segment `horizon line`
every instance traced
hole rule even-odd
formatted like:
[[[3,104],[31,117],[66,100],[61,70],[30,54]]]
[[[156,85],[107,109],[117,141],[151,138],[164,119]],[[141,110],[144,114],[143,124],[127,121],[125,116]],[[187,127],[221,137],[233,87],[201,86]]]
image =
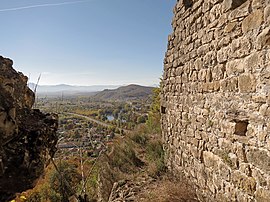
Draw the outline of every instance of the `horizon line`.
[[[149,86],[157,86],[159,85],[154,83],[152,84],[146,84],[136,83],[130,82],[132,83],[118,84],[91,84],[87,85],[73,84],[62,83],[56,84],[38,84],[38,86],[58,86],[63,85],[77,87],[83,87],[100,86],[125,86],[132,85]],[[36,85],[36,83],[34,82],[28,82],[27,85],[31,84]]]

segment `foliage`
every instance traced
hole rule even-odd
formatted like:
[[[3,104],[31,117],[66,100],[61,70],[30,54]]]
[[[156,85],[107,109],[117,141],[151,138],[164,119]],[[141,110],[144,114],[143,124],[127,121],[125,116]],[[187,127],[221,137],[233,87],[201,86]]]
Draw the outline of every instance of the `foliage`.
[[[135,152],[134,147],[131,142],[125,141],[124,141],[117,144],[114,149],[113,156],[112,154],[110,163],[113,167],[118,169],[122,172],[126,173],[133,172],[137,167],[141,167],[143,164],[143,162],[137,157]]]
[[[148,159],[150,163],[150,166],[148,170],[150,175],[153,177],[158,176],[164,171],[165,171],[164,155],[164,151],[162,146],[162,142],[158,139],[155,139],[148,142],[146,149],[146,154]]]
[[[154,88],[153,91],[152,103],[150,109],[149,113],[148,114],[148,119],[146,122],[146,126],[147,124],[150,133],[156,133],[160,134],[161,133],[160,118],[161,118],[160,111],[160,88]]]
[[[61,137],[66,138],[70,138],[74,142],[86,137],[86,135],[104,135],[116,133],[122,134],[125,129],[135,129],[131,131],[125,132],[125,136],[119,136],[116,134],[112,144],[111,138],[108,145],[112,145],[107,154],[99,158],[97,163],[89,175],[86,185],[87,194],[90,199],[97,199],[98,181],[103,177],[100,177],[105,167],[109,168],[105,178],[109,181],[111,185],[107,187],[109,192],[113,183],[127,176],[131,178],[142,171],[147,173],[153,177],[157,177],[165,170],[164,155],[161,139],[160,114],[160,89],[156,87],[153,91],[152,104],[139,101],[117,103],[111,102],[92,103],[82,102],[83,104],[77,106],[75,101],[70,101],[66,108],[67,111],[92,117],[92,118],[106,120],[108,115],[114,116],[114,120],[110,121],[105,121],[113,126],[107,127],[101,126],[70,115],[64,115],[61,120],[62,130]],[[58,171],[54,169],[52,165],[45,176],[45,180],[31,194],[27,196],[28,202],[37,201],[53,202],[56,201],[68,201],[69,197],[75,194],[78,196],[82,191],[81,175],[79,174],[80,168],[80,160],[77,158],[74,162],[66,161],[57,164]],[[85,175],[92,169],[93,163],[87,164],[91,161],[86,160],[84,171]],[[91,148],[90,152],[95,152],[95,147]]]
[[[147,122],[146,121],[146,117],[144,116],[140,116],[138,117],[136,122],[139,124]]]
[[[51,189],[57,193],[59,193],[62,199],[65,200],[73,194],[74,194],[74,188],[80,181],[80,176],[76,169],[76,166],[73,164],[67,163],[65,160],[64,162],[60,162],[57,167],[58,167],[58,172],[57,170],[53,170],[53,172],[51,173],[49,181]]]
[[[42,183],[37,186],[28,196],[26,201],[29,202],[44,202],[46,201],[51,202],[68,201],[68,198],[73,195],[75,191],[74,187],[75,189],[80,180],[80,176],[75,165],[64,161],[57,164],[57,166],[58,170],[57,170],[51,166],[47,169],[47,174],[46,172],[45,178]]]
[[[148,141],[149,141],[149,137],[148,130],[145,124],[141,124],[139,125],[138,125],[130,136],[131,140],[140,145],[145,146]]]

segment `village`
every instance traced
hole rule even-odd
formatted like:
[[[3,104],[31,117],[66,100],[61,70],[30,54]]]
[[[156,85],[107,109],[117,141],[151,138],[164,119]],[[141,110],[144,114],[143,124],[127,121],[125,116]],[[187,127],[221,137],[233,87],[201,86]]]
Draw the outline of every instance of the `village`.
[[[67,97],[65,98],[61,97],[47,98],[47,97],[38,99],[36,107],[45,112],[53,113],[57,113],[59,117],[59,124],[58,135],[57,152],[54,158],[61,158],[65,160],[79,156],[85,158],[96,158],[103,152],[107,150],[112,141],[115,136],[123,137],[138,124],[143,123],[147,120],[147,112],[150,106],[150,102],[145,104],[145,102],[140,100],[126,101],[117,102],[115,101],[93,100],[86,96],[82,97]]]
[[[82,152],[85,157],[97,157],[101,151],[106,150],[107,144],[111,141],[115,134],[115,132],[109,128],[99,125],[96,123],[92,123],[84,118],[78,117],[71,115],[60,115],[61,119],[60,118],[60,123],[58,134],[59,134],[59,138],[57,146],[58,150],[57,151],[56,157],[67,158],[71,156],[76,156],[81,154]]]

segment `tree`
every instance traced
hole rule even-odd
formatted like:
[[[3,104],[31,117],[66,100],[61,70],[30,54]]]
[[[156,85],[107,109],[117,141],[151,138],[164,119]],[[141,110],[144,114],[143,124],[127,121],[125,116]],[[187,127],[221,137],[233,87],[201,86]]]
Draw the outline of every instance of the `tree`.
[[[150,109],[150,111],[148,113],[148,121],[147,119],[146,123],[150,132],[157,133],[161,133],[160,118],[161,120],[160,107],[160,87],[156,87],[158,88],[154,88],[153,91],[152,103]]]
[[[61,201],[68,201],[68,198],[74,194],[75,192],[74,188],[80,182],[81,178],[80,174],[77,172],[76,167],[74,164],[70,164],[66,162],[62,162],[58,164],[58,170],[53,170],[50,176],[49,181],[50,186],[52,190],[60,195],[61,199]]]
[[[145,116],[139,116],[137,119],[137,123],[140,124],[141,123],[145,123],[146,121],[146,120]]]

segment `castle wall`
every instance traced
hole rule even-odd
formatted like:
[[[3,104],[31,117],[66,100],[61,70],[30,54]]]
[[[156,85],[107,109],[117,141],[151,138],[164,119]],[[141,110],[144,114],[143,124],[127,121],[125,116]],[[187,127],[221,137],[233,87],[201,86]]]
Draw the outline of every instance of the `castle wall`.
[[[170,170],[176,173],[183,172],[195,186],[200,200],[205,201],[270,201],[270,79],[270,0],[178,0],[174,10],[173,32],[168,38],[168,49],[165,57],[161,103],[163,139],[166,156],[166,162]]]

